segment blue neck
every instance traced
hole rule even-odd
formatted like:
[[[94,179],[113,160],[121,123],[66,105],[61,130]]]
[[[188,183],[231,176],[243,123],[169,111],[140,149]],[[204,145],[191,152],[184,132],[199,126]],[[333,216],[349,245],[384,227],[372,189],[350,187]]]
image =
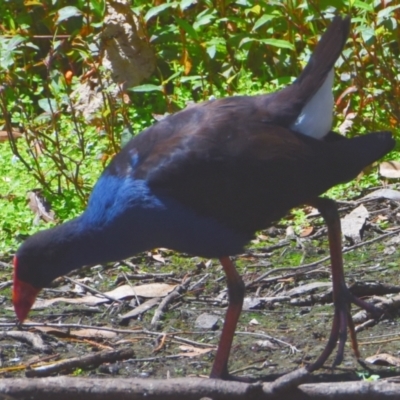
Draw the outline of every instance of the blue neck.
[[[82,250],[78,258],[80,263],[95,263],[119,260],[133,255],[139,252],[158,247],[166,247],[175,250],[200,256],[211,257],[219,257],[236,254],[242,251],[249,238],[239,235],[212,219],[201,216],[186,208],[172,199],[152,192],[144,180],[135,180],[130,177],[118,177],[108,174],[103,174],[93,190],[87,209],[84,214],[73,222],[75,231],[80,238],[78,248]]]
[[[239,253],[250,239],[248,236],[237,234],[213,219],[198,214],[169,197],[152,192],[144,180],[136,180],[129,177],[119,177],[104,173],[95,186],[86,211],[79,217],[52,229],[40,232],[30,238],[22,245],[17,254],[20,264],[20,279],[29,281],[37,287],[45,287],[55,278],[83,266],[119,260],[129,257],[139,252],[159,247],[165,247],[189,254],[211,258],[218,258]],[[31,268],[24,268],[24,265],[30,265],[35,264],[33,276]]]

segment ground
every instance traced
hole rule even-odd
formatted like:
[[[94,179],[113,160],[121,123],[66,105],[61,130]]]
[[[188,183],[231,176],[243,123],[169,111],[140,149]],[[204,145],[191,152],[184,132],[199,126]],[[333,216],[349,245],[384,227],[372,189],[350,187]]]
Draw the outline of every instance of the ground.
[[[56,360],[67,360],[73,357],[91,355],[101,351],[131,348],[135,354],[128,359],[89,367],[77,364],[59,373],[86,376],[119,376],[163,378],[190,376],[208,376],[215,354],[215,348],[220,334],[226,306],[225,276],[218,262],[184,255],[163,249],[138,255],[125,262],[88,268],[78,273],[73,273],[69,276],[103,293],[125,284],[142,285],[149,283],[185,284],[181,294],[170,301],[157,325],[150,324],[159,302],[152,308],[136,317],[121,319],[121,316],[134,309],[136,299],[142,304],[152,297],[124,298],[119,302],[87,305],[73,282],[64,278],[58,280],[53,288],[44,290],[40,295],[41,299],[60,298],[78,299],[74,305],[59,302],[31,312],[28,326],[17,326],[11,302],[11,266],[3,268],[1,289],[3,313],[0,321],[4,331],[1,341],[1,376],[6,377],[24,376],[29,364],[34,371],[37,361],[49,366]],[[295,227],[296,235],[281,224],[260,233],[244,254],[233,258],[247,286],[246,298],[255,308],[242,311],[230,358],[229,367],[232,373],[268,380],[314,361],[323,350],[330,331],[333,312],[331,293],[329,260],[322,261],[329,255],[325,226],[317,215],[308,219],[309,229]],[[357,247],[348,241],[342,242],[347,251],[344,255],[346,280],[354,293],[378,304],[382,300],[395,299],[400,289],[398,262],[399,258],[396,203],[387,200],[364,203],[371,215]],[[388,353],[381,365],[367,363],[363,365],[356,361],[349,342],[346,346],[344,362],[331,372],[332,357],[316,375],[323,379],[372,379],[398,373],[400,344],[398,311],[394,305],[387,314],[371,326],[361,330],[357,336],[363,359],[379,354]],[[196,319],[203,314],[218,316],[216,327],[210,331],[195,326]],[[43,347],[34,346],[30,340],[21,341],[12,334],[21,330],[31,332],[44,341]],[[108,337],[100,337],[92,331],[80,330],[89,327],[110,328],[103,332]],[[32,323],[58,324],[57,328],[32,327]],[[353,203],[342,207],[342,217],[356,207]],[[270,272],[264,279],[258,280],[265,272]],[[352,312],[353,316],[359,310],[354,306]],[[189,358],[187,346],[192,346]],[[357,320],[356,327],[365,322]]]

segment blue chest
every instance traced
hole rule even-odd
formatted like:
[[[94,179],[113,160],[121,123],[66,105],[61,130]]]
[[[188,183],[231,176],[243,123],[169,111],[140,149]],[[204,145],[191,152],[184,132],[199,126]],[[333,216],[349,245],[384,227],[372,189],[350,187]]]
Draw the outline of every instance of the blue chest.
[[[98,181],[91,195],[87,209],[81,218],[83,228],[91,227],[102,242],[101,246],[107,254],[113,253],[112,258],[119,259],[130,256],[138,252],[158,247],[164,247],[191,254],[207,257],[220,257],[240,253],[249,238],[239,234],[224,226],[214,219],[200,215],[169,197],[152,192],[145,180],[136,180],[129,177],[119,177],[105,173]]]

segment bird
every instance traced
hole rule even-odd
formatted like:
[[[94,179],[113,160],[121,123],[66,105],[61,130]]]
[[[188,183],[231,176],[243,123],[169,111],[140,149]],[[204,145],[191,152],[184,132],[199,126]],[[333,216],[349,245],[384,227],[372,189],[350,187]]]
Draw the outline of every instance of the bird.
[[[350,18],[336,16],[318,43],[307,65],[294,82],[280,91],[256,96],[236,96],[211,100],[193,105],[163,119],[136,135],[109,163],[94,186],[85,210],[80,216],[55,227],[35,233],[21,245],[14,256],[13,303],[18,320],[23,323],[41,289],[50,285],[53,280],[83,266],[121,260],[150,249],[161,247],[202,257],[219,259],[226,276],[229,302],[210,377],[220,379],[235,379],[229,374],[228,360],[237,323],[241,312],[245,290],[244,285],[231,257],[240,254],[258,231],[266,228],[286,215],[293,208],[307,203],[319,208],[327,224],[331,254],[335,314],[329,341],[323,353],[309,369],[314,370],[322,365],[333,351],[339,336],[339,349],[336,359],[340,361],[343,353],[347,324],[354,342],[354,327],[348,313],[349,303],[354,302],[368,308],[368,304],[352,297],[345,284],[341,255],[340,226],[336,204],[332,200],[319,197],[332,186],[354,179],[363,168],[387,154],[395,145],[391,132],[383,131],[347,138],[331,131],[333,104],[331,98],[334,65],[342,50],[349,32]]]

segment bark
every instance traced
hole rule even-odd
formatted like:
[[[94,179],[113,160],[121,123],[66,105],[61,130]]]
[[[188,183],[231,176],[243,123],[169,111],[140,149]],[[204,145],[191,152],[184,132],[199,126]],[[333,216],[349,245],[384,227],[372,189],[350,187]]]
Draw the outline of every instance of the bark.
[[[297,380],[288,378],[290,382],[257,383],[253,384],[200,378],[181,378],[164,380],[119,378],[115,379],[103,379],[60,377],[33,379],[20,378],[16,379],[0,379],[0,398],[10,396],[14,399],[45,400],[53,399],[62,400],[104,400],[134,400],[138,399],[155,400],[195,400],[199,399],[226,400],[322,400],[376,400],[380,399],[393,400],[400,398],[400,384],[388,381],[367,382],[363,381],[336,383],[302,384],[296,388],[292,386],[305,377],[300,375]]]

